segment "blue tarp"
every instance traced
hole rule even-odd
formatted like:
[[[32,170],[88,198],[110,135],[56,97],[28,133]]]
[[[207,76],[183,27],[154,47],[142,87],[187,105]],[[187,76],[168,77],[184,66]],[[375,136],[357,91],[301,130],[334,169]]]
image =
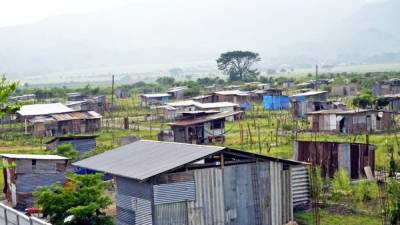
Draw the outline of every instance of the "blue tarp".
[[[285,110],[289,109],[289,97],[287,96],[263,96],[263,103],[264,109],[271,110]]]

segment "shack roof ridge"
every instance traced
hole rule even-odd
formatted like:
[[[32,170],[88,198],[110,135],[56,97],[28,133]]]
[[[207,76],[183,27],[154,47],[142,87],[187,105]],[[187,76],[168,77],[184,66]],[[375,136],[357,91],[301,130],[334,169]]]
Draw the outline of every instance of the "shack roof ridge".
[[[193,144],[177,142],[169,142],[154,140],[146,140],[142,139],[144,140],[139,140],[137,141],[148,142],[152,142],[168,144],[182,145],[193,146],[198,146],[204,148],[204,147],[215,148],[220,148],[221,150],[226,148],[227,147],[217,146],[207,145]]]
[[[4,154],[0,154],[0,156],[4,158],[19,159],[30,159],[47,160],[68,160],[69,158],[63,156],[55,155],[36,154],[14,154],[2,153]]]

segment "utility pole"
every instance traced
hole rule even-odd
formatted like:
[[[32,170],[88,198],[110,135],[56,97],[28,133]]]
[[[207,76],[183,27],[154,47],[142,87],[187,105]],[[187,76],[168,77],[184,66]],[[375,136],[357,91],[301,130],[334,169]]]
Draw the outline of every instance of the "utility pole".
[[[114,75],[112,75],[112,85],[111,100],[111,109],[110,109],[112,113],[112,109],[114,105]]]
[[[315,79],[315,90],[318,90],[318,64],[316,64]]]

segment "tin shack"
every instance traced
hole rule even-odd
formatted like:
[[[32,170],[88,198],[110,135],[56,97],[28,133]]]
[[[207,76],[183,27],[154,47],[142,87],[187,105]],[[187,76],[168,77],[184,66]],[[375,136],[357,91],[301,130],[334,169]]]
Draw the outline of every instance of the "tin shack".
[[[349,83],[351,84],[337,85],[333,85],[331,88],[331,93],[329,93],[333,96],[340,97],[350,97],[355,96],[359,93],[358,92],[359,89],[357,84],[355,84]]]
[[[33,194],[39,186],[49,186],[57,182],[63,184],[66,174],[66,170],[68,159],[64,157],[55,155],[41,155],[19,154],[0,154],[3,160],[3,164],[4,186],[3,191],[8,202],[10,202],[13,207],[23,210],[28,207],[32,207],[35,202]]]
[[[115,96],[118,98],[127,98],[131,97],[131,90],[127,88],[119,88],[115,90]]]
[[[296,160],[305,162],[320,166],[322,176],[333,178],[335,173],[342,169],[346,171],[349,176],[353,179],[359,179],[366,176],[364,167],[369,167],[374,174],[375,162],[375,146],[371,145],[356,143],[325,142],[306,141],[294,141],[294,159]]]
[[[382,96],[387,95],[396,94],[400,93],[400,79],[388,79],[390,80],[385,80],[379,81],[374,85],[373,90],[373,94],[376,96]]]
[[[155,94],[143,94],[139,97],[141,97],[141,106],[143,107],[147,107],[161,105],[168,103],[168,101],[171,96],[170,94],[166,93],[157,93]]]
[[[73,112],[65,113],[52,114],[48,116],[40,116],[32,118],[30,121],[32,125],[32,134],[37,137],[50,136],[60,136],[64,135],[69,134],[90,133],[99,131],[101,128],[101,120],[102,116],[94,111]]]
[[[189,89],[188,88],[184,86],[180,87],[174,87],[168,90],[167,92],[171,97],[171,99],[181,100],[184,99],[185,94],[185,90]]]
[[[349,134],[372,133],[376,133],[384,131],[393,128],[393,122],[392,113],[388,112],[381,111],[375,110],[352,110],[335,109],[331,110],[323,110],[314,112],[310,112],[307,114],[309,125],[310,131],[315,132],[327,132]]]
[[[223,141],[225,137],[225,122],[227,118],[232,117],[237,117],[242,114],[241,110],[236,112],[226,112],[214,113],[210,115],[199,116],[196,114],[189,118],[187,117],[169,124],[174,133],[174,141],[176,142],[196,144],[205,144],[212,143],[218,141]]]
[[[238,225],[282,225],[293,219],[293,198],[292,167],[305,166],[299,162],[264,156],[223,147],[194,145],[169,142],[161,142],[140,140],[131,144],[117,148],[72,164],[80,167],[113,174],[116,180],[116,225],[135,225],[139,224],[154,225],[200,225],[204,224],[221,225],[227,224]]]
[[[49,150],[53,150],[57,149],[58,146],[65,144],[70,144],[81,154],[88,152],[96,147],[96,140],[97,136],[90,135],[92,136],[65,136],[57,137],[53,138],[47,142],[46,143],[46,149]]]
[[[239,104],[240,108],[244,110],[249,110],[251,107],[250,97],[249,93],[238,90],[228,90],[226,91],[219,91],[214,93],[214,101],[217,102],[230,102],[234,103]]]
[[[289,97],[290,103],[290,110],[294,118],[299,119],[306,119],[306,114],[309,112],[317,111],[325,109],[331,109],[333,105],[329,102],[327,102],[327,96],[328,92],[324,91],[307,91],[309,92],[300,93]]]

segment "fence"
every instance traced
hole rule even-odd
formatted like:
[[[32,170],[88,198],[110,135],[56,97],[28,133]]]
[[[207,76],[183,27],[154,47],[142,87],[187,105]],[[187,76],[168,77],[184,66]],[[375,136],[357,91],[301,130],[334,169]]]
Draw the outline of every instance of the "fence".
[[[25,214],[5,205],[1,203],[0,204],[0,225],[51,225],[51,224],[33,217],[26,216]]]

